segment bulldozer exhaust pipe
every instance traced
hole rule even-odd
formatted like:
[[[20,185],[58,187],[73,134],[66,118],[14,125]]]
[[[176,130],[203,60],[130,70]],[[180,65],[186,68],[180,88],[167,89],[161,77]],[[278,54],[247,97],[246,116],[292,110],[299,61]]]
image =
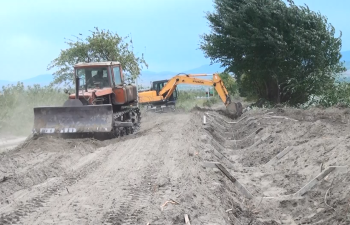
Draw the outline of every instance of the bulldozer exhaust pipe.
[[[75,92],[76,90],[75,94],[75,98],[78,99],[79,99],[79,92],[80,82],[80,78],[77,76],[75,79],[75,83],[76,85],[75,90],[76,88]]]

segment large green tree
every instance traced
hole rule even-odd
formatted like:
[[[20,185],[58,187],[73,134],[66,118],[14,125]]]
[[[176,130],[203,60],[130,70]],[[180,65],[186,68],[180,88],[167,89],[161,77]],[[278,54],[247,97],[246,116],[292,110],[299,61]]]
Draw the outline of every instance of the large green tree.
[[[230,74],[226,72],[222,72],[224,73],[220,73],[219,75],[225,86],[230,95],[234,96],[237,92],[238,91],[237,84],[233,76]]]
[[[206,17],[210,23],[211,33],[203,35],[200,47],[212,62],[218,62],[227,67],[227,71],[234,73],[240,88],[240,94],[252,95],[279,103],[284,102],[295,104],[306,102],[310,95],[319,95],[324,89],[332,86],[337,75],[345,70],[340,60],[341,34],[335,38],[335,28],[327,22],[327,18],[318,13],[312,11],[306,6],[296,6],[293,1],[289,0],[287,5],[281,0],[214,0],[215,9],[213,13],[208,12]]]
[[[94,31],[90,31],[90,35],[83,39],[82,37],[76,37],[76,40],[67,40],[65,44],[68,44],[69,48],[62,50],[57,58],[54,59],[48,66],[48,70],[57,69],[54,73],[54,79],[53,84],[60,84],[66,82],[70,82],[74,80],[74,76],[73,65],[79,62],[90,62],[113,61],[119,61],[121,64],[127,78],[128,79],[134,79],[139,76],[143,66],[149,67],[142,54],[141,57],[136,57],[132,49],[132,39],[128,40],[129,36],[121,37],[119,35],[108,30],[99,30],[96,26]]]

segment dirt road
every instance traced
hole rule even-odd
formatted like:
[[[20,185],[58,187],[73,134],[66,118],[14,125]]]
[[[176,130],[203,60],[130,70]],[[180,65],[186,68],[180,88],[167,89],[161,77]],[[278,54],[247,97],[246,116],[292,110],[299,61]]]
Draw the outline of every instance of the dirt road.
[[[165,224],[185,224],[184,214],[188,214],[191,224],[316,224],[345,224],[349,222],[346,210],[349,204],[348,175],[346,167],[349,163],[350,154],[348,150],[349,116],[344,110],[325,112],[316,110],[309,112],[277,109],[248,111],[241,121],[234,123],[217,111],[195,111],[188,113],[143,114],[141,129],[138,133],[128,137],[105,141],[75,139],[71,140],[44,138],[29,140],[16,149],[0,154],[0,224]],[[326,175],[318,178],[316,184],[306,185],[318,175],[333,166],[338,166]],[[207,116],[207,125],[202,124],[203,116]],[[301,195],[292,195],[296,193],[305,186]]]
[[[21,143],[26,140],[27,137],[22,137],[12,136],[0,134],[0,153],[13,149],[16,147]]]
[[[2,214],[0,224],[6,224],[12,222],[20,224],[145,224],[173,224],[177,222],[181,225],[185,214],[189,214],[193,222],[217,224],[223,224],[226,216],[225,207],[217,208],[218,204],[223,206],[222,200],[217,197],[215,191],[221,188],[218,176],[208,176],[202,168],[199,154],[204,154],[205,147],[200,140],[200,134],[202,129],[200,117],[190,114],[156,114],[155,119],[149,119],[147,114],[143,119],[143,124],[140,132],[133,137],[105,142],[77,140],[73,141],[42,139],[32,141],[22,148],[3,156],[0,165],[1,177],[7,177],[0,185],[0,210]]]

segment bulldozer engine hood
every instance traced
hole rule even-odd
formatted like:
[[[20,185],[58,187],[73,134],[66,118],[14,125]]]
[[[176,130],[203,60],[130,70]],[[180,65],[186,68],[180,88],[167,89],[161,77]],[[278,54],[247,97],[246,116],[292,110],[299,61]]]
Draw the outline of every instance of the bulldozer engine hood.
[[[99,96],[104,96],[112,93],[113,92],[112,88],[105,88],[103,89],[89,89],[86,91],[80,90],[79,93],[79,97],[89,98],[93,98],[94,96],[101,97]],[[70,99],[74,99],[75,97],[75,93],[71,94],[69,96]]]
[[[112,89],[113,88],[106,88],[102,89],[96,89],[95,95],[99,97],[100,96],[102,96],[110,94],[113,92]]]

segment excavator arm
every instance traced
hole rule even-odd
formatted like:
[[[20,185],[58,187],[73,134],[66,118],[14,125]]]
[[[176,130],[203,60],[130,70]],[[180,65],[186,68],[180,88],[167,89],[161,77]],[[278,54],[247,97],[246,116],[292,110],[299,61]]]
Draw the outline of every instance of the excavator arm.
[[[231,103],[230,97],[228,92],[226,88],[223,83],[223,82],[218,74],[214,74],[212,80],[200,79],[194,77],[201,76],[209,76],[206,74],[192,74],[194,75],[188,74],[190,75],[179,75],[175,76],[168,81],[168,82],[159,93],[160,96],[163,96],[163,99],[166,100],[170,97],[176,88],[179,84],[201,85],[208,86],[214,86],[224,104],[226,106]]]
[[[202,76],[209,76],[209,74],[186,74],[184,75],[177,75],[171,78],[166,84],[158,93],[154,90],[145,91],[143,92],[139,92],[139,104],[167,104],[167,102],[172,95],[176,88],[178,84],[200,85],[209,86],[213,86],[218,93],[222,101],[225,105],[228,112],[235,117],[242,115],[242,103],[232,103],[228,92],[223,82],[218,74],[213,74],[213,80],[202,79],[196,78]]]

